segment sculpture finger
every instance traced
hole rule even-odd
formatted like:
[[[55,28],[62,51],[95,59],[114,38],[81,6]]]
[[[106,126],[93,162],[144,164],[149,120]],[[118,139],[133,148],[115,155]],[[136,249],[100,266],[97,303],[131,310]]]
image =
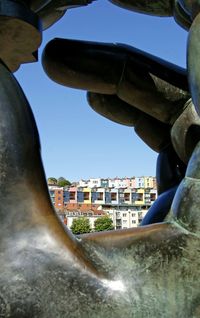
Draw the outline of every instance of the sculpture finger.
[[[188,75],[192,100],[196,109],[197,112],[200,116],[200,71],[199,73],[200,62],[199,58],[200,54],[200,45],[199,41],[200,35],[200,14],[198,14],[194,20],[190,29],[189,36],[188,35],[187,55]]]
[[[184,177],[185,175],[186,167],[187,167],[184,163],[178,156],[173,147],[171,143],[160,152],[157,159],[156,172],[156,178],[157,184],[158,194],[160,194],[179,184]]]
[[[150,208],[140,224],[142,225],[146,225],[159,222],[163,222],[165,218],[168,214],[178,186],[184,177],[187,166],[180,160],[171,144],[164,148],[166,149],[162,149],[158,156],[157,160],[156,171],[156,177],[158,194],[158,198]]]
[[[126,103],[117,97],[117,95],[109,95],[96,93],[88,92],[87,97],[88,102],[91,107],[98,113],[114,122],[124,125],[133,127],[136,123],[140,117],[141,113],[139,110]]]
[[[158,197],[151,207],[149,209],[147,213],[142,220],[143,221],[139,224],[142,226],[143,226],[156,223],[163,222],[170,211],[171,205],[176,192],[178,186],[176,186],[166,191],[160,195]]]
[[[126,103],[120,99],[115,95],[108,95],[88,92],[88,103],[96,112],[109,119],[120,124],[134,127],[135,131],[142,140],[151,148],[155,151],[160,152],[164,148],[170,143],[170,132],[171,126],[163,123],[148,115]]]
[[[181,161],[171,144],[164,148],[166,149],[162,149],[158,156],[157,160],[156,171],[156,178],[158,194],[158,198],[150,208],[140,224],[142,225],[146,225],[159,222],[163,222],[168,214],[178,186],[184,177],[187,166]]]
[[[181,183],[176,193],[172,206],[172,211],[174,216],[181,225],[182,226],[189,231],[194,233],[199,236],[200,234],[200,213],[199,215],[200,198],[199,194],[200,188],[200,142],[198,142],[192,155],[187,167],[186,176]]]
[[[191,100],[190,99],[186,105],[186,106],[182,113],[177,119],[174,124],[171,130],[171,140],[174,147],[180,159],[186,164],[187,164],[190,159],[191,156],[196,145],[200,139],[200,119],[197,113]]]
[[[67,10],[71,8],[75,8],[81,6],[85,6],[96,0],[49,0],[51,1],[43,0],[33,0],[30,2],[30,6],[33,11],[36,12],[41,19],[42,20],[42,24],[43,30],[48,28],[49,27],[63,16]]]
[[[181,1],[177,0],[173,2],[174,1],[166,0],[168,1],[163,0],[159,1],[154,0],[152,1],[139,0],[135,1],[129,0],[109,0],[110,2],[121,7],[132,11],[149,15],[159,16],[161,17],[174,16],[175,21],[182,27],[187,30],[190,28],[191,22],[192,21],[190,15],[183,5],[185,5],[185,1]]]
[[[111,0],[109,1],[119,6],[133,11],[142,13],[147,14],[159,16],[172,16],[173,14],[173,2],[169,0],[163,0],[159,1],[155,0],[151,1],[141,0],[132,1],[134,0]]]
[[[179,0],[174,2],[174,8],[173,13],[175,21],[182,27],[188,31],[191,25],[192,21],[192,20],[188,12],[183,9],[182,2],[181,4]]]
[[[88,90],[92,92],[106,94],[116,94],[124,101],[147,114],[165,123],[173,123],[177,116],[182,110],[189,95],[187,91],[187,80],[185,71],[182,69],[138,50],[124,45],[104,44],[97,43],[59,39],[55,39],[48,43],[44,51],[42,60],[44,69],[50,78],[63,85],[76,88]]]
[[[1,119],[0,126],[0,213],[1,220],[0,229],[0,238],[1,244],[0,248],[1,260],[6,259],[11,253],[13,266],[15,266],[15,256],[17,259],[17,253],[21,254],[25,246],[27,249],[27,253],[35,262],[41,253],[51,255],[56,255],[61,261],[75,257],[77,264],[81,264],[90,271],[96,274],[95,266],[86,258],[83,250],[77,240],[71,235],[69,231],[64,229],[59,221],[53,208],[50,199],[40,155],[40,143],[36,125],[29,104],[16,80],[3,64],[0,63],[0,115]],[[41,263],[41,267],[38,266],[38,272],[43,270]],[[23,264],[23,256],[21,260]]]

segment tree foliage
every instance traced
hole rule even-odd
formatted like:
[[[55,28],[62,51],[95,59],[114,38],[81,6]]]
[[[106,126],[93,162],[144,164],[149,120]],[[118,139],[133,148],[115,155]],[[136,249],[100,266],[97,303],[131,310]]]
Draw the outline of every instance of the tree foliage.
[[[62,177],[59,177],[57,181],[57,185],[61,187],[70,186],[71,185],[70,181],[69,181],[66,179]]]
[[[47,180],[48,184],[52,184],[57,185],[57,179],[53,177],[49,177]]]
[[[89,233],[91,230],[90,226],[89,219],[85,217],[81,217],[73,219],[73,220],[71,228],[72,233],[77,235],[80,234]]]
[[[95,228],[95,231],[105,231],[112,230],[114,229],[113,222],[111,218],[109,216],[105,215],[106,216],[99,217],[99,218],[95,220],[94,224]]]

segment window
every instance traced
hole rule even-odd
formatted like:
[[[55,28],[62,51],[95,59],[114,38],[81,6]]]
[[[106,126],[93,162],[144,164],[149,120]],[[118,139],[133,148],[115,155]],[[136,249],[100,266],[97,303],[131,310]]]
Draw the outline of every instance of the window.
[[[70,191],[70,200],[75,200],[75,192]]]
[[[125,201],[129,201],[130,199],[130,193],[126,193],[124,194],[125,200]]]
[[[127,220],[123,220],[123,224],[127,224]]]
[[[132,220],[132,224],[136,224],[136,220]]]
[[[97,195],[97,200],[98,200],[102,201],[103,199],[103,192],[98,192]]]
[[[137,215],[134,213],[132,213],[132,217],[135,217]]]
[[[127,213],[123,213],[123,217],[126,217],[127,215]]]
[[[112,201],[116,201],[117,198],[117,194],[115,193],[111,193],[111,199]]]
[[[84,200],[89,200],[89,192],[84,192]]]
[[[121,219],[121,216],[119,212],[116,213],[116,218],[120,219],[119,218]]]
[[[132,193],[132,200],[135,201],[143,201],[143,193]]]
[[[150,196],[151,201],[155,201],[156,199],[156,194],[155,193],[151,193]]]

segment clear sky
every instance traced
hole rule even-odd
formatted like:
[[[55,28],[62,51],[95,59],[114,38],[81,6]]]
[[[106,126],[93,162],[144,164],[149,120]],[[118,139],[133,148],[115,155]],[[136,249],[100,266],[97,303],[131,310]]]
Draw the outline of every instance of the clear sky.
[[[102,117],[91,109],[87,104],[86,97],[86,92],[68,88],[59,85],[50,80],[45,74],[42,68],[40,56],[45,45],[52,39],[56,37],[106,42],[119,42],[131,45],[184,67],[185,63],[187,33],[176,24],[172,18],[159,18],[134,13],[117,7],[105,0],[100,0],[85,7],[69,10],[62,19],[43,33],[43,42],[39,50],[39,62],[22,66],[15,74],[25,92],[33,110],[39,131],[41,141],[43,162],[47,177],[53,176],[58,177],[63,176],[72,181],[94,177],[122,177],[126,176],[155,175],[156,158],[157,154],[151,150],[141,141],[132,128],[114,123]]]

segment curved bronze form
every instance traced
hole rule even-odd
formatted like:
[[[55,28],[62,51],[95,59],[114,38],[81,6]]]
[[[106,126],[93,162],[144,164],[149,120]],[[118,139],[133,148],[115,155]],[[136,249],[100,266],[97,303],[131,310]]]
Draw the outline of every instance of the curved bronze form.
[[[139,228],[126,230],[90,234],[77,238],[63,227],[51,205],[40,155],[40,144],[37,129],[32,112],[24,94],[11,72],[18,68],[21,64],[38,58],[35,53],[41,41],[41,30],[51,25],[71,6],[86,5],[91,2],[86,0],[34,1],[19,2],[8,0],[0,7],[0,26],[5,28],[6,33],[1,33],[0,64],[0,215],[1,219],[0,234],[0,317],[41,317],[45,318],[66,317],[74,318],[100,317],[122,318],[165,317],[196,318],[200,316],[200,299],[199,291],[200,261],[199,245],[200,231],[199,201],[200,181],[199,165],[200,151],[199,90],[198,58],[200,54],[199,49],[199,1],[147,1],[115,0],[111,2],[138,12],[163,16],[174,15],[175,19],[185,28],[191,27],[188,48],[188,70],[184,70],[136,49],[120,44],[115,45],[56,39],[48,44],[43,54],[43,66],[48,75],[59,84],[88,90],[88,100],[93,109],[108,118],[122,124],[134,127],[137,133],[150,147],[158,152],[157,177],[159,196]],[[12,32],[18,26],[20,30],[15,39]],[[28,47],[22,40],[30,37]],[[22,42],[21,52],[14,50]],[[7,30],[4,23],[9,21]],[[186,77],[189,73],[189,85]]]
[[[89,42],[78,41],[59,39],[53,39],[46,47],[43,53],[43,65],[46,72],[51,78],[62,85],[89,90],[88,99],[93,108],[108,118],[120,123],[136,127],[136,131],[141,138],[156,151],[159,151],[168,144],[170,135],[169,131],[175,120],[182,111],[185,103],[189,97],[187,79],[185,70],[128,46],[120,45],[107,45]]]
[[[40,157],[40,147],[37,130],[32,113],[22,91],[14,78],[6,68],[1,63],[0,70],[2,77],[0,84],[1,101],[0,103],[1,123],[0,127],[1,143],[0,151],[1,157],[0,173],[1,177],[0,187],[1,191],[1,224],[0,265],[2,270],[0,276],[0,305],[2,317],[53,317],[57,316],[70,317],[120,317],[124,314],[128,317],[143,317],[147,314],[151,317],[169,316],[186,317],[194,317],[198,311],[198,298],[199,294],[198,281],[200,272],[198,247],[199,241],[199,224],[194,204],[185,209],[184,199],[175,198],[172,208],[170,223],[156,224],[129,230],[86,235],[78,239],[71,236],[69,232],[63,229],[56,216],[50,202]],[[187,181],[196,176],[196,162],[192,158],[188,170],[188,176],[180,187],[181,194],[188,189]],[[198,144],[193,157],[200,151]],[[199,182],[194,185],[197,192]]]
[[[92,2],[94,0],[52,0],[48,1],[44,0],[32,0],[30,1],[26,0],[22,1],[8,0],[0,0],[0,44],[1,42],[0,51],[0,58],[12,72],[16,71],[22,63],[34,62],[37,61],[37,52],[42,40],[42,31],[50,26],[63,16],[68,9],[79,6],[84,6]]]

